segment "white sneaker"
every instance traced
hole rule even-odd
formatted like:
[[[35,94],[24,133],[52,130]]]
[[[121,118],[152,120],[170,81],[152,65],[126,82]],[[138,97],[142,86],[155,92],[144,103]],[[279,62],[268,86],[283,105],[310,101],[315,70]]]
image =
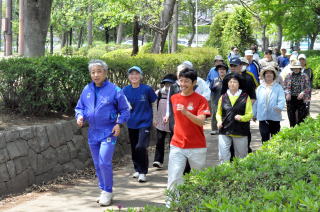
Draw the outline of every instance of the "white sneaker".
[[[138,178],[139,176],[139,172],[135,172],[132,176],[134,178]]]
[[[142,183],[140,182],[146,182],[147,180],[146,179],[146,175],[144,174],[139,174],[138,181],[138,182]]]
[[[96,200],[96,201],[98,204],[102,195],[103,191],[101,191],[100,195]]]
[[[154,161],[153,163],[153,167],[155,167],[159,169],[163,168],[163,164],[157,161]]]
[[[101,196],[99,202],[100,206],[107,206],[111,204],[112,198],[112,193],[104,191],[102,191]]]

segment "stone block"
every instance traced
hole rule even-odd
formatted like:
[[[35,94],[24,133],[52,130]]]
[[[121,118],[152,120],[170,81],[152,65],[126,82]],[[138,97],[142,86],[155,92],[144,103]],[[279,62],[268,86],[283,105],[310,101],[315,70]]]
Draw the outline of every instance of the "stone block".
[[[74,164],[75,168],[79,170],[84,168],[85,166],[85,161],[81,161],[78,159],[73,159],[72,162]]]
[[[0,149],[2,149],[6,147],[5,132],[0,132]]]
[[[0,164],[0,182],[6,182],[10,180],[10,177],[8,172],[7,167],[5,163],[1,163],[3,164]]]
[[[68,146],[67,145],[63,145],[59,147],[55,150],[57,150],[58,158],[58,162],[61,164],[63,164],[67,162],[70,162],[71,158],[69,152]]]
[[[0,149],[0,164],[5,162],[9,160],[9,156],[7,150],[5,149]]]
[[[88,152],[89,151],[87,151],[85,149],[81,150],[78,154],[78,157],[77,158],[81,161],[86,161],[90,156]]]
[[[29,168],[30,166],[29,162],[27,157],[20,157],[16,159],[15,158],[13,162],[14,162],[16,173],[16,175],[18,175],[24,171],[25,170]]]
[[[28,175],[28,186],[30,186],[34,184],[35,182],[35,175],[31,167],[29,167],[26,171]]]
[[[68,162],[68,163],[62,165],[63,167],[63,172],[66,173],[70,173],[76,170],[75,166],[72,162]]]
[[[56,129],[57,129],[58,136],[60,144],[60,145],[66,141],[67,141],[65,137],[64,129],[64,125],[63,122],[59,122],[55,124]]]
[[[58,162],[58,160],[57,155],[58,157],[56,150],[51,147],[49,147],[49,148],[40,154],[44,157],[46,165],[48,169],[46,170],[52,169]]]
[[[55,148],[59,147],[63,142],[63,140],[60,136],[61,132],[59,132],[56,126],[57,125],[49,125],[45,127],[47,128],[46,129],[50,145]]]
[[[34,172],[35,171],[36,173],[37,167],[37,159],[38,157],[35,151],[34,151],[30,148],[28,152],[28,157],[30,165]]]
[[[11,142],[7,144],[7,148],[9,155],[10,159],[14,159],[22,156],[26,156],[28,152],[28,147],[26,141],[22,140],[23,139],[19,139],[14,142]]]
[[[5,137],[6,142],[12,142],[17,140],[20,136],[20,134],[18,130],[13,130],[5,132],[4,131]]]
[[[15,177],[16,175],[15,167],[14,164],[13,160],[10,160],[9,162],[8,160],[6,164],[8,172],[11,179]]]
[[[70,155],[70,156],[72,159],[77,157],[77,152],[78,152],[75,146],[72,141],[68,142],[67,143],[68,148]]]
[[[81,127],[81,133],[85,140],[88,140],[88,128],[87,127],[83,127],[82,129]]]
[[[34,137],[33,131],[31,127],[26,127],[28,128],[24,128],[20,130],[19,129],[20,137],[21,139],[28,140]]]
[[[1,195],[3,195],[7,194],[7,190],[8,190],[5,182],[0,182],[0,201],[1,199]]]
[[[37,137],[33,138],[27,141],[27,143],[30,149],[32,149],[34,152],[39,153],[41,152],[41,148],[38,141]]]
[[[84,148],[84,137],[80,135],[74,135],[72,139],[73,143],[74,144],[76,149],[79,150],[83,148]]]
[[[63,174],[63,166],[59,164],[57,164],[51,171],[51,173],[54,178],[59,176]]]
[[[64,131],[65,141],[71,141],[73,136],[73,128],[71,123],[66,121],[67,122],[63,122],[62,124],[63,130]]]

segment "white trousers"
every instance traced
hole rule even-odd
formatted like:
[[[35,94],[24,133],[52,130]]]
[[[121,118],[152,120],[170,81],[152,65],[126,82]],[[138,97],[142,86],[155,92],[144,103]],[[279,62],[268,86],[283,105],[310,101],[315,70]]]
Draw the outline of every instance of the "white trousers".
[[[219,135],[219,158],[220,164],[224,163],[225,162],[230,161],[231,155],[230,148],[233,142],[233,144],[235,152],[235,156],[240,158],[244,158],[248,153],[248,137],[246,136],[239,137],[235,137],[224,135]]]
[[[207,148],[198,148],[184,149],[174,146],[171,145],[170,148],[169,158],[168,165],[168,182],[167,187],[168,191],[173,189],[175,185],[182,184],[183,182],[183,173],[186,165],[186,161],[188,160],[191,168],[193,169],[197,169],[198,170],[204,168],[206,164],[206,156]]]

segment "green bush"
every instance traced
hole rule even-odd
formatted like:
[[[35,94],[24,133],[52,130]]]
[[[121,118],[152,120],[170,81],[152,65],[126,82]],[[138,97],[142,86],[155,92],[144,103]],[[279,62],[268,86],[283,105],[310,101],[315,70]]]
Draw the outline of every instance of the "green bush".
[[[301,51],[300,53],[302,53],[306,55],[308,57],[320,56],[320,50],[309,50],[305,51]]]
[[[140,47],[139,52],[139,54],[151,53],[151,51],[153,43],[152,42],[148,42],[150,43],[147,43]],[[177,53],[181,52],[184,48],[188,48],[186,47],[178,44],[177,47]],[[167,53],[168,51],[168,42],[166,42],[164,48],[164,53]]]
[[[73,110],[83,88],[90,80],[88,72],[88,57],[83,57],[47,56],[49,57],[31,58],[13,58],[0,60],[0,94],[7,108],[9,108],[19,113],[38,115],[44,115],[52,112],[73,113]],[[144,83],[156,88],[164,75],[168,73],[176,73],[176,67],[184,61],[189,60],[193,63],[200,76],[205,77],[212,64],[212,59],[217,53],[216,49],[208,48],[185,48],[182,53],[172,54],[140,54],[134,57],[124,53],[124,51],[129,52],[128,50],[117,50],[112,53],[105,54],[104,57],[96,56],[105,61],[109,65],[108,79],[120,87],[123,87],[129,84],[127,77],[127,71],[131,66],[136,65],[140,66],[144,73]]]
[[[194,171],[186,177],[183,185],[178,186],[179,197],[172,193],[170,195],[173,200],[172,205],[172,210],[177,211],[320,211],[320,135],[320,115],[317,119],[307,118],[304,123],[294,128],[284,129],[271,140],[263,145],[261,149],[243,159],[237,159],[232,163],[227,163],[206,169],[202,171]]]

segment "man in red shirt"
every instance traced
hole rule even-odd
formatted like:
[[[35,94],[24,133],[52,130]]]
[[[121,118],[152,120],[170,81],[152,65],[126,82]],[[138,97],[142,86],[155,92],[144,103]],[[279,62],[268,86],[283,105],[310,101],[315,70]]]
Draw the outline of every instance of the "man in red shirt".
[[[198,169],[204,168],[206,163],[206,154],[207,150],[203,127],[206,117],[210,117],[210,111],[208,101],[202,96],[193,91],[197,81],[197,73],[193,70],[189,68],[184,68],[179,74],[179,80],[181,92],[172,96],[171,99],[175,123],[174,128],[174,135],[172,138],[170,148],[168,170],[168,182],[167,189],[172,190],[175,185],[183,183],[183,173],[187,160],[189,161],[191,168]],[[170,200],[167,201],[167,206],[170,207]]]

